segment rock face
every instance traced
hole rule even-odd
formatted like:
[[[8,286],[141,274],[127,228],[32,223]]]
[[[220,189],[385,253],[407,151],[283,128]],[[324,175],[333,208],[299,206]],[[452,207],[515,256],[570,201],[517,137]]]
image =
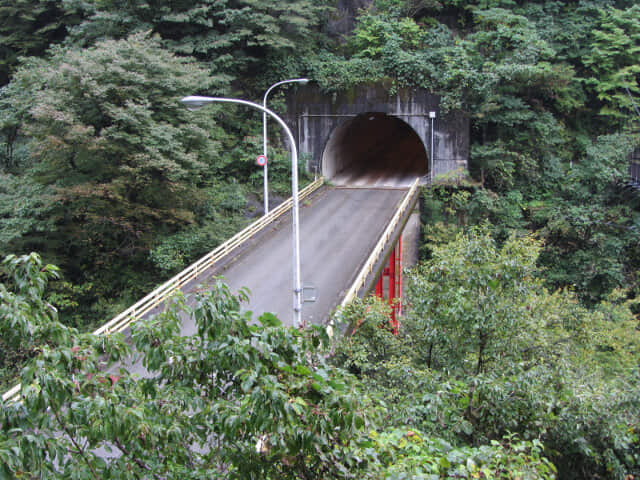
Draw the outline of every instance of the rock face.
[[[411,177],[428,175],[432,169],[434,176],[467,167],[469,152],[469,118],[460,112],[440,113],[440,97],[423,89],[399,89],[392,94],[383,81],[375,84],[362,85],[334,96],[326,94],[312,85],[301,87],[289,96],[286,120],[294,132],[301,154],[306,160],[308,170],[323,175],[336,183],[352,184],[361,180],[367,184],[398,185]]]
[[[349,33],[353,30],[355,22],[355,18],[359,9],[369,7],[373,2],[373,0],[337,0],[336,12],[330,20],[328,24],[328,34],[339,38],[340,37]]]

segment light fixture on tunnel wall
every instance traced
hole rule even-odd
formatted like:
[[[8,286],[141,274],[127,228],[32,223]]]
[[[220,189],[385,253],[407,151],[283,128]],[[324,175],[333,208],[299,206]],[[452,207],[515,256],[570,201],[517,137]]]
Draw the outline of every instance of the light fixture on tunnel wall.
[[[433,170],[435,165],[434,158],[434,124],[436,116],[436,111],[429,111],[429,117],[431,120],[431,135],[429,163],[430,163],[429,169],[430,183],[433,184],[434,177]]]
[[[181,99],[181,103],[189,109],[193,111],[215,102],[241,104],[255,108],[270,116],[278,122],[285,132],[288,137],[291,148],[292,192],[292,215],[293,237],[293,325],[296,329],[302,325],[302,293],[300,259],[299,218],[298,177],[298,155],[294,137],[287,125],[277,114],[263,106],[246,100],[220,97],[187,96]]]

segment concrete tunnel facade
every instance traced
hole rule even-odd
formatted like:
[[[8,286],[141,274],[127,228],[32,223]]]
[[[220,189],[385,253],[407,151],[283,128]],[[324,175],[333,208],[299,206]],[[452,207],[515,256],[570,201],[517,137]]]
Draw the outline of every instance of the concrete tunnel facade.
[[[467,167],[469,152],[469,118],[461,112],[441,112],[440,98],[425,90],[397,89],[392,92],[386,85],[379,83],[359,86],[339,94],[326,94],[314,85],[301,86],[287,92],[287,112],[285,120],[291,127],[298,144],[300,154],[309,172],[321,174],[337,185],[388,186],[403,186],[417,176],[427,178],[432,164],[434,176]]]
[[[344,121],[332,131],[323,151],[321,162],[321,172],[327,178],[331,179],[335,184],[346,185],[361,183],[367,184],[392,186],[411,182],[416,176],[423,177],[429,173],[429,158],[423,143],[415,131],[405,122],[397,117],[378,112],[367,112]]]

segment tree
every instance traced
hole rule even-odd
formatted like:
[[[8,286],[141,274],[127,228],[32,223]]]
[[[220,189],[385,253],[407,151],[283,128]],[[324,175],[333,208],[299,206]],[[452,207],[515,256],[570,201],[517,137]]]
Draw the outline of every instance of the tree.
[[[19,62],[19,57],[28,56],[42,56],[50,45],[63,41],[70,27],[80,21],[79,16],[76,12],[65,10],[61,2],[50,0],[16,0],[0,4],[0,48],[0,86],[6,85]]]
[[[198,295],[190,308],[181,297],[174,298],[163,313],[133,326],[131,339],[149,377],[132,377],[121,365],[130,363],[131,349],[118,333],[99,337],[79,333],[58,323],[55,309],[42,299],[48,283],[55,276],[56,268],[44,265],[36,254],[20,257],[8,256],[2,264],[9,278],[0,290],[0,312],[20,311],[0,317],[1,332],[13,328],[21,335],[8,335],[10,343],[34,346],[34,355],[22,372],[21,403],[0,403],[0,478],[160,478],[164,479],[237,478],[293,479],[396,478],[398,474],[436,474],[443,478],[514,478],[526,472],[528,478],[553,478],[554,468],[544,456],[539,442],[521,441],[513,436],[480,447],[456,446],[413,429],[390,426],[375,430],[372,392],[363,391],[351,375],[325,362],[327,339],[323,328],[302,331],[284,327],[273,315],[265,314],[255,323],[239,308],[247,293],[232,294],[220,280],[209,286],[209,292]],[[190,315],[198,327],[190,337],[178,336],[181,317]]]
[[[35,253],[25,257],[8,256],[3,259],[0,272],[0,314],[3,320],[0,324],[0,372],[2,376],[0,383],[3,392],[11,386],[7,382],[15,379],[20,368],[26,359],[36,356],[41,345],[48,342],[56,343],[66,338],[68,330],[57,321],[57,313],[54,307],[47,302],[44,297],[48,282],[59,275],[58,269],[51,265],[43,265],[41,259]]]
[[[594,37],[590,50],[583,60],[585,65],[589,68],[591,75],[584,80],[587,85],[592,88],[601,104],[600,114],[623,122],[630,118],[637,119],[632,109],[634,101],[631,96],[640,94],[640,85],[638,81],[640,74],[640,66],[637,62],[637,57],[640,52],[640,8],[637,4],[625,10],[609,8],[601,12],[600,24],[593,33]]]
[[[145,367],[153,374],[148,378],[135,378],[117,362],[131,354],[121,335],[96,336],[78,333],[59,324],[54,310],[41,299],[48,280],[56,269],[42,264],[36,255],[6,258],[4,265],[12,272],[13,280],[0,290],[0,309],[21,312],[0,317],[2,332],[12,329],[25,334],[6,337],[11,343],[30,342],[39,352],[22,371],[21,403],[0,403],[0,478],[22,477],[71,478],[356,478],[357,461],[350,452],[351,445],[364,425],[363,402],[350,377],[325,363],[319,349],[325,336],[320,328],[302,332],[284,327],[274,316],[266,315],[253,324],[248,314],[239,312],[246,293],[233,294],[219,281],[209,287],[210,291],[198,296],[192,309],[177,297],[160,316],[139,322],[132,330],[132,339]],[[194,318],[198,331],[191,337],[179,337],[181,314]]]
[[[81,0],[66,0],[71,4],[87,12],[87,20],[71,32],[71,40],[78,44],[89,45],[103,38],[122,38],[132,33],[150,31],[160,36],[165,47],[178,54],[190,56],[211,64],[216,71],[221,72],[236,80],[245,80],[237,77],[242,73],[263,69],[262,60],[269,57],[286,55],[308,48],[315,31],[324,21],[329,9],[324,3],[316,0],[275,1],[263,2],[256,0],[221,0],[179,1],[153,0],[133,2],[121,0],[108,0],[98,4]]]
[[[45,240],[42,224],[20,227],[9,243],[1,245],[4,251],[34,249],[56,256],[73,281],[90,277],[94,268],[118,270],[124,264],[145,264],[157,230],[174,231],[193,222],[194,212],[203,200],[198,191],[225,165],[218,145],[228,137],[214,121],[215,109],[197,114],[186,111],[179,102],[180,97],[225,81],[192,63],[167,53],[153,38],[138,35],[124,40],[108,40],[84,50],[55,47],[49,59],[29,59],[6,88],[0,101],[3,111],[10,112],[5,122],[19,131],[15,141],[28,147],[27,155],[13,171],[22,176],[22,182],[4,182],[7,196],[25,192],[35,197],[26,203],[49,206],[46,216],[30,220],[49,224]],[[13,215],[1,220],[9,225],[19,218]]]
[[[572,286],[586,304],[593,305],[599,303],[615,288],[625,287],[635,282],[636,274],[634,266],[637,241],[635,231],[639,217],[632,201],[625,197],[620,187],[628,176],[628,157],[638,140],[632,135],[617,134],[602,136],[585,144],[585,156],[568,173],[554,200],[547,202],[535,209],[532,218],[546,244],[540,258],[541,266],[545,267],[547,283],[553,287]]]
[[[459,234],[455,241],[443,247],[433,249],[432,258],[413,275],[409,293],[413,299],[412,314],[416,316],[418,324],[433,336],[432,341],[461,359],[471,354],[475,357],[473,372],[477,374],[483,372],[502,357],[517,352],[534,340],[529,336],[543,327],[542,312],[536,312],[534,296],[541,287],[540,281],[534,279],[535,266],[540,246],[531,239],[510,237],[500,250],[486,230],[473,229],[467,234]]]

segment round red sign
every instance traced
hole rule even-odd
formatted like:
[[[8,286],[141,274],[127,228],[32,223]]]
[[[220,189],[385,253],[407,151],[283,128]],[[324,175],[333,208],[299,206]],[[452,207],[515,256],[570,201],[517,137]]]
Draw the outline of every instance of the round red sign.
[[[259,155],[256,160],[257,165],[262,166],[266,165],[267,161],[267,159],[265,155]]]

